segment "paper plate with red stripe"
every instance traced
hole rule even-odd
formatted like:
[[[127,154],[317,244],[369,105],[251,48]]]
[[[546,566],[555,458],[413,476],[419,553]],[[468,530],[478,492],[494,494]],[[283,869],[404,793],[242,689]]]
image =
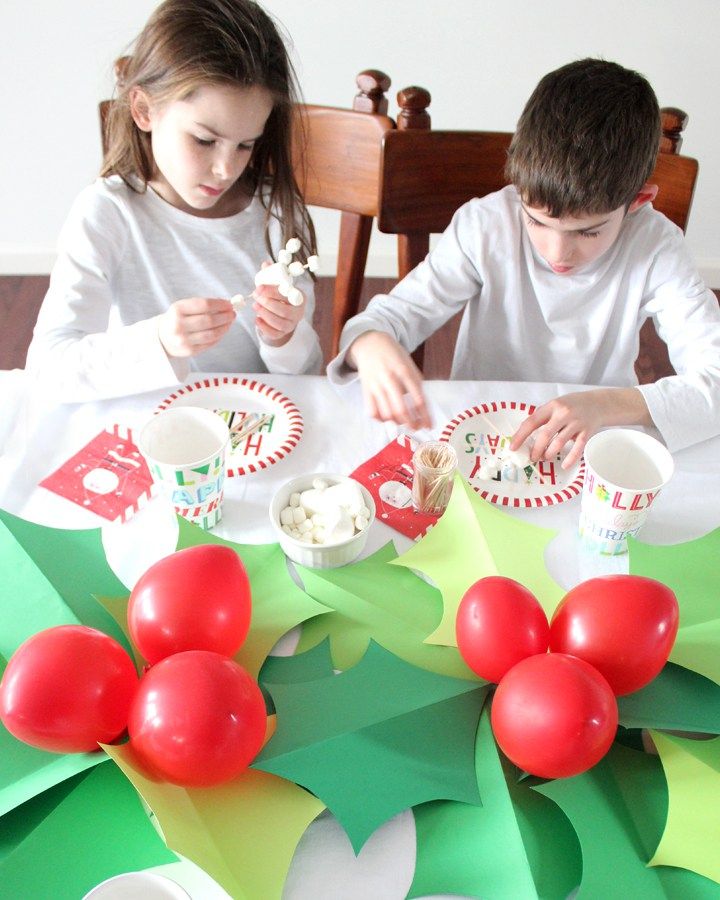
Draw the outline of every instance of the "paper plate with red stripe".
[[[500,401],[481,404],[459,413],[446,425],[440,436],[440,440],[449,442],[457,453],[459,470],[473,488],[485,499],[497,505],[525,508],[554,505],[572,499],[581,493],[584,474],[584,461],[567,470],[560,468],[564,453],[551,460],[543,460],[539,464],[522,466],[517,457],[509,457],[509,446],[511,438],[523,420],[535,410],[534,405],[511,401]]]
[[[238,441],[231,440],[227,462],[227,476],[242,476],[266,469],[282,460],[295,448],[303,432],[303,419],[296,405],[279,390],[250,377],[216,376],[202,379],[177,389],[159,404],[157,412],[176,406],[199,406],[214,410],[226,420],[230,428],[240,425],[247,416],[253,414],[266,414],[271,417],[254,432]]]

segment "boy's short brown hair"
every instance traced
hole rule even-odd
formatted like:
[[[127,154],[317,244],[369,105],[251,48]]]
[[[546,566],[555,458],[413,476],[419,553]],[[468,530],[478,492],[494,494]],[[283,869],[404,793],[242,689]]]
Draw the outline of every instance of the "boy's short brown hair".
[[[654,91],[642,75],[617,64],[598,59],[584,59],[561,67],[542,78],[524,108],[509,150],[506,174],[529,206],[546,211],[552,217],[609,212],[630,203],[654,170],[661,135],[660,112]]]

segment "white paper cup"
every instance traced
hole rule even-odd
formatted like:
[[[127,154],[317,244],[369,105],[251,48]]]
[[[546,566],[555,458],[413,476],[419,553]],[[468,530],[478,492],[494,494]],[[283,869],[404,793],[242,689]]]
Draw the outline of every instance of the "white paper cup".
[[[616,428],[597,433],[587,443],[584,453],[586,467],[581,502],[579,533],[583,542],[588,548],[604,554],[613,555],[627,552],[627,537],[637,535],[645,522],[649,511],[659,492],[672,476],[674,464],[671,454],[659,441],[644,433],[630,429]]]
[[[210,529],[222,519],[223,488],[226,470],[226,451],[229,439],[229,430],[226,422],[211,410],[197,407],[176,407],[157,413],[141,430],[138,441],[138,448],[147,461],[151,474],[180,515],[203,528]]]

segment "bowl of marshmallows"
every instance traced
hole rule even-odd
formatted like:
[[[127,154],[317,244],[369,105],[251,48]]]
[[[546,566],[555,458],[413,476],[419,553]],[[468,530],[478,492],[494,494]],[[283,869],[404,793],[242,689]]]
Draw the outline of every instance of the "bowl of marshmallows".
[[[357,558],[366,544],[369,528],[374,520],[376,511],[372,496],[366,488],[353,479],[335,474],[321,473],[296,477],[277,490],[270,504],[270,518],[283,551],[294,562],[310,568],[335,568],[346,564]]]

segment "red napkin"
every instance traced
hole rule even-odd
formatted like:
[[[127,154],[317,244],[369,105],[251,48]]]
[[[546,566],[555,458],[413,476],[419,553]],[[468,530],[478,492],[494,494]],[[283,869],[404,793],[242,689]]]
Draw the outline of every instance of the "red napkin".
[[[133,441],[130,430],[119,425],[113,425],[97,435],[59,468],[40,482],[41,486],[111,521],[126,521],[148,501],[153,494],[155,486],[146,463]]]
[[[403,434],[391,442],[377,454],[358,467],[350,476],[365,486],[371,493],[375,501],[378,519],[398,531],[416,540],[422,537],[437,521],[439,517],[416,512],[412,504],[411,493],[413,472],[412,465],[412,456],[418,443]]]

